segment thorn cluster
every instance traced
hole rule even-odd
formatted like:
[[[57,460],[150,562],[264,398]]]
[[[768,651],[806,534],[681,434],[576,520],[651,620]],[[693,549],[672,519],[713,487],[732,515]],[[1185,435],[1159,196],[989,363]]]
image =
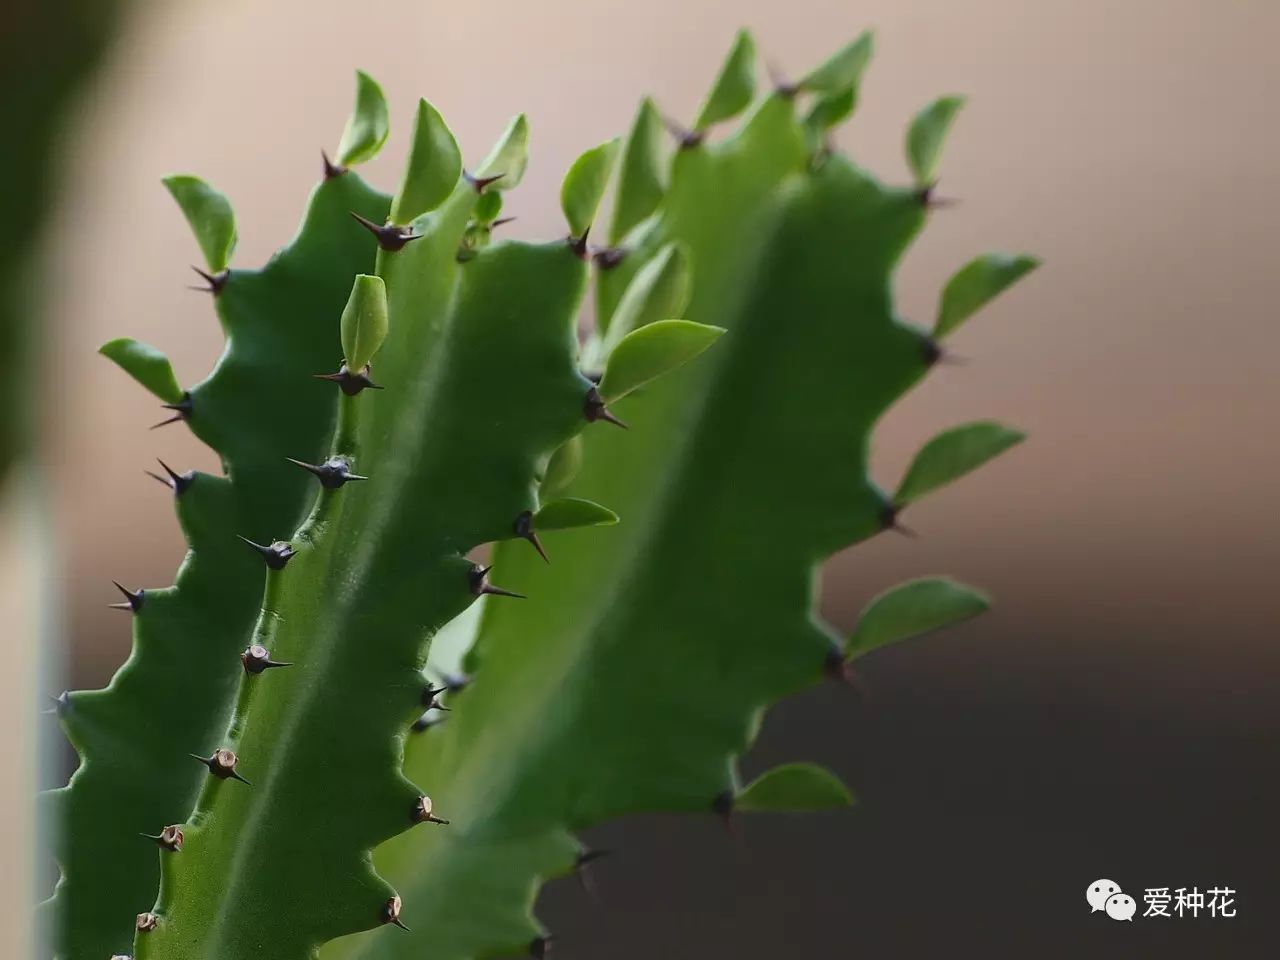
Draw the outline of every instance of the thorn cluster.
[[[262,556],[268,568],[275,570],[282,570],[288,562],[296,553],[291,544],[285,541],[275,541],[268,545],[259,544],[242,536],[236,536],[250,546]]]
[[[211,775],[221,779],[234,779],[251,786],[249,781],[239,774],[236,770],[238,759],[235,753],[229,749],[221,748],[214,751],[210,757],[201,757],[195,754],[188,754],[194,759],[198,760],[209,768]]]
[[[408,242],[421,238],[423,234],[414,233],[412,227],[392,224],[379,225],[351,210],[350,215],[376,238],[380,248],[389,252],[395,252],[401,250]]]

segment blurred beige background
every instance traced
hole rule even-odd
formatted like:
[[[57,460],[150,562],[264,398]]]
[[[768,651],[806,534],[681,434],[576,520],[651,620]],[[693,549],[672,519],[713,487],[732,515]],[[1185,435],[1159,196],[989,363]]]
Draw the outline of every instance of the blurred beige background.
[[[227,193],[237,209],[241,241],[233,264],[257,265],[290,236],[319,168],[319,149],[334,147],[350,105],[355,67],[379,77],[393,105],[392,139],[367,175],[394,186],[416,96],[427,95],[445,114],[473,162],[515,110],[530,114],[534,155],[525,184],[507,201],[520,236],[558,235],[558,177],[579,151],[621,131],[645,92],[675,117],[690,117],[739,24],[751,26],[768,58],[797,73],[867,26],[877,27],[878,51],[843,146],[885,178],[906,179],[901,140],[911,114],[941,92],[970,95],[943,160],[940,193],[963,202],[936,215],[908,258],[897,285],[903,314],[927,323],[945,277],[973,254],[996,248],[1039,252],[1046,266],[966,328],[953,343],[968,365],[942,368],[888,418],[877,439],[877,478],[890,485],[923,439],[953,423],[989,416],[1027,428],[1032,439],[1004,460],[911,512],[920,541],[886,538],[830,564],[825,609],[846,626],[868,595],[903,575],[954,571],[998,595],[987,682],[1071,685],[1100,702],[1142,694],[1175,708],[1191,677],[1222,711],[1214,722],[1247,731],[1267,712],[1278,661],[1269,642],[1280,619],[1273,583],[1279,552],[1273,502],[1280,470],[1275,438],[1277,333],[1275,59],[1280,7],[1266,0],[954,0],[950,2],[691,0],[441,4],[410,0],[361,4],[230,0],[215,4],[143,4],[97,83],[67,146],[70,180],[52,232],[45,462],[62,560],[57,580],[72,684],[101,684],[128,652],[129,621],[106,610],[113,577],[129,585],[166,585],[184,549],[166,494],[142,473],[158,455],[179,469],[217,465],[180,426],[148,431],[160,412],[151,398],[93,352],[110,336],[133,335],[167,350],[183,382],[199,380],[217,355],[222,338],[207,297],[185,290],[198,251],[159,179],[172,171],[196,172]],[[1126,682],[1063,677],[1035,624],[1050,624],[1074,646],[1092,649],[1090,669]],[[10,777],[4,784],[5,851],[26,843],[27,784]],[[945,685],[970,651],[938,642],[920,668]],[[8,697],[11,730],[30,730],[30,697]],[[3,896],[3,930],[22,928],[21,897]],[[1031,627],[1015,637],[997,631],[1003,619]]]

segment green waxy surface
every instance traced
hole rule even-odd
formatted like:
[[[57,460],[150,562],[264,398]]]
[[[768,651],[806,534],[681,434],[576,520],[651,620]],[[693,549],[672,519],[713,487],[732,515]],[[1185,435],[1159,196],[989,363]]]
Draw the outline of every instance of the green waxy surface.
[[[733,810],[747,812],[793,812],[827,810],[849,806],[854,801],[851,792],[836,776],[820,766],[808,763],[791,763],[769,770],[742,789],[734,799]]]
[[[886,645],[921,635],[974,617],[988,609],[990,601],[981,592],[949,578],[920,578],[897,585],[874,598],[861,613],[857,627],[849,641],[847,650],[851,656],[860,656]]]
[[[453,830],[432,824],[414,825],[409,813],[420,792],[435,793],[431,780],[416,786],[399,774],[399,759],[410,723],[423,709],[422,669],[430,636],[475,600],[472,564],[464,556],[476,545],[513,536],[516,517],[535,509],[538,462],[585,425],[582,402],[591,384],[575,368],[574,320],[586,281],[586,266],[563,240],[540,246],[513,242],[493,244],[460,265],[455,255],[478,195],[462,181],[448,202],[414,226],[423,238],[377,259],[390,311],[389,333],[375,364],[381,389],[344,398],[332,455],[342,455],[369,480],[321,493],[311,518],[290,540],[297,553],[282,570],[271,572],[255,639],[293,667],[243,678],[238,710],[223,743],[235,750],[253,787],[210,779],[193,814],[182,855],[166,858],[157,910],[159,927],[137,938],[137,960],[307,958],[327,939],[383,926],[385,905],[396,891],[374,872],[368,857],[375,844],[402,831]],[[368,939],[391,944],[404,933],[388,926]],[[402,919],[412,928],[419,904],[406,901]],[[436,801],[440,816],[453,819],[445,804]]]
[[[61,825],[54,850],[64,874],[53,899],[42,905],[41,915],[54,955],[72,960],[95,960],[132,953],[134,916],[153,904],[159,876],[158,848],[138,833],[158,834],[163,826],[184,821],[207,774],[187,753],[207,754],[219,744],[242,671],[239,658],[261,604],[263,563],[235,534],[266,543],[287,533],[303,517],[315,481],[283,458],[322,460],[332,428],[336,390],[310,375],[335,370],[341,356],[336,319],[348,295],[353,274],[374,268],[374,243],[348,217],[351,209],[380,222],[388,201],[348,173],[317,186],[297,238],[262,270],[234,269],[213,302],[230,343],[211,376],[191,389],[193,408],[188,427],[221,454],[230,479],[200,473],[175,503],[190,550],[171,588],[147,589],[142,610],[133,617],[134,652],[105,690],[71,693],[62,721],[82,760],[68,787],[43,795],[49,822]]]

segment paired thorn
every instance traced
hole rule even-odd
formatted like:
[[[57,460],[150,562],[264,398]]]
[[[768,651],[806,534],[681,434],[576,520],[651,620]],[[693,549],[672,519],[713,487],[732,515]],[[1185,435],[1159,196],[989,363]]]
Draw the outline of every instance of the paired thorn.
[[[205,282],[206,286],[191,286],[190,289],[200,292],[205,292],[217,296],[226,285],[230,277],[230,269],[224,269],[215,273],[211,273],[192,264],[191,269]]]
[[[156,914],[149,912],[145,912],[137,915],[136,922],[136,930],[141,933],[145,933],[155,930],[158,924],[159,920]]]
[[[528,948],[530,956],[537,960],[543,960],[550,953],[554,937],[549,934],[536,936],[530,943]]]
[[[350,472],[350,463],[345,457],[335,456],[318,465],[311,464],[291,458],[285,457],[288,461],[310,472],[318,478],[322,486],[327,489],[334,489],[342,487],[346,482],[367,480],[368,477],[354,474]]]
[[[50,715],[54,715],[60,718],[66,715],[69,710],[71,705],[70,696],[68,691],[64,691],[56,697],[50,695],[49,700],[55,705],[49,709],[41,712]]]
[[[549,564],[550,560],[533,527],[533,513],[527,510],[517,516],[513,528],[516,536],[529,542],[545,562]]]
[[[365,389],[383,389],[382,386],[372,381],[369,377],[371,366],[367,363],[360,373],[353,373],[344,361],[339,370],[336,374],[318,374],[312,375],[317,379],[337,383],[344,394],[350,396],[356,395]]]
[[[793,100],[801,90],[800,85],[788,80],[778,64],[770,60],[766,62],[766,70],[775,93],[780,97],[787,100]]]
[[[421,795],[415,802],[410,811],[410,817],[413,823],[423,823],[428,822],[443,825],[448,825],[450,821],[435,816],[433,812],[433,801],[427,795]]]
[[[126,599],[125,603],[108,604],[109,608],[127,610],[133,613],[140,613],[145,601],[145,590],[130,591],[118,582],[113,580],[111,581]]]
[[[505,174],[501,173],[487,177],[478,178],[464,169],[463,174],[464,179],[474,188],[477,194],[483,193],[484,189],[493,183],[503,178]]]
[[[949,208],[958,205],[960,201],[954,198],[941,198],[936,196],[935,192],[938,181],[936,180],[917,191],[917,198],[921,205],[928,210]]]
[[[171,417],[153,425],[150,429],[155,429],[182,420],[189,419],[193,411],[193,402],[189,393],[184,393],[182,399],[177,403],[171,404],[167,403],[161,404],[162,408],[175,411],[175,415]]]
[[[280,662],[271,660],[269,652],[263,645],[253,644],[243,651],[240,658],[246,674],[257,675],[271,668],[292,666],[293,662]]]
[[[922,339],[921,352],[926,367],[932,367],[936,365],[963,366],[969,363],[966,359],[947,352],[932,336],[924,335]]]
[[[900,523],[900,514],[903,507],[892,503],[887,503],[881,508],[880,519],[881,529],[885,531],[890,530],[912,539],[917,538],[918,534],[912,529]]]
[[[239,774],[236,770],[238,759],[235,753],[229,749],[221,748],[214,751],[210,757],[201,757],[195,754],[188,754],[208,767],[212,775],[221,779],[234,779],[251,786],[249,781]]]
[[[437,702],[436,698],[444,693],[449,692],[450,688],[447,684],[439,688],[433,687],[429,682],[424,689],[422,697],[422,704],[426,710],[430,710],[434,709],[448,712],[452,709]]]
[[[285,541],[274,541],[268,546],[262,545],[237,534],[237,537],[261,554],[268,568],[275,570],[282,570],[288,562],[296,553],[291,544]]]
[[[588,238],[591,227],[589,224],[580,237],[568,236],[567,241],[572,252],[581,260],[586,261],[589,255]]]
[[[180,495],[190,488],[195,479],[195,471],[189,471],[182,474],[178,473],[157,457],[158,462],[168,476],[162,476],[150,470],[143,471],[149,476],[168,487],[177,495]]]
[[[608,270],[617,266],[626,258],[628,251],[621,247],[605,247],[595,251],[593,255],[594,262],[599,269]]]
[[[325,181],[342,175],[348,172],[347,168],[341,166],[332,162],[329,157],[326,151],[322,149],[321,153],[323,164],[323,174]]]
[[[584,402],[583,410],[585,418],[590,422],[594,422],[598,420],[604,420],[624,429],[628,429],[628,425],[616,417],[610,412],[602,399],[596,386],[592,386],[587,392]]]
[[[664,126],[677,142],[680,149],[691,149],[700,146],[704,141],[705,133],[688,129],[672,118],[664,114],[661,119]]]
[[[171,852],[181,852],[185,837],[180,825],[170,825],[163,828],[160,834],[152,835],[143,833],[139,835],[155,842],[162,848]]]
[[[488,580],[488,575],[493,567],[474,565],[469,575],[469,584],[470,590],[475,596],[492,595],[526,599],[524,595],[493,585]]]
[[[832,646],[825,657],[823,665],[823,674],[828,679],[843,684],[861,696],[865,695],[865,687],[858,673],[854,669],[852,663],[846,656],[844,651],[837,646]]]
[[[408,932],[409,928],[401,921],[400,917],[402,906],[402,902],[399,895],[393,895],[384,905],[381,912],[382,920],[383,924],[392,924]]]
[[[351,216],[375,237],[381,249],[390,252],[400,251],[408,242],[421,238],[423,234],[414,233],[411,226],[403,226],[392,224],[380,225],[353,211],[349,211]]]

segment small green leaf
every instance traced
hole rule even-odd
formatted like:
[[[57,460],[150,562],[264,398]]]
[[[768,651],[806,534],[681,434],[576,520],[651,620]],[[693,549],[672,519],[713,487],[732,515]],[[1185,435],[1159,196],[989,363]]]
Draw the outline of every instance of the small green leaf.
[[[149,391],[165,403],[176,403],[181,402],[184,392],[177,381],[168,358],[154,347],[130,338],[119,338],[106,343],[99,349],[99,353],[109,358]]]
[[[964,103],[964,97],[951,96],[940,98],[920,112],[913,121],[908,132],[906,148],[908,161],[917,184],[922,187],[934,183],[937,163],[948,131],[958,111]]]
[[[610,356],[598,391],[606,403],[616,401],[646,383],[688,362],[703,352],[725,332],[724,328],[680,320],[661,320],[634,330],[621,340]]]
[[[1022,277],[1040,265],[1040,259],[1032,256],[991,253],[975,258],[953,275],[946,285],[941,295],[934,336],[939,339],[958,327],[975,312]]]
[[[593,148],[580,155],[570,168],[562,184],[561,193],[561,205],[572,237],[579,238],[585,236],[593,221],[609,180],[619,144],[618,140],[614,139]]]
[[[854,800],[851,792],[834,774],[822,767],[812,763],[793,763],[777,767],[761,775],[737,794],[734,801],[734,810],[751,811],[793,812],[828,810],[850,806]]]
[[[858,86],[852,85],[841,90],[820,96],[813,104],[804,121],[806,129],[815,140],[820,142],[830,130],[849,117],[854,112],[857,102]]]
[[[880,594],[865,607],[846,648],[849,656],[860,656],[885,645],[924,634],[974,617],[988,609],[990,601],[984,594],[961,583],[945,578],[923,578],[899,584]]]
[[[822,93],[833,93],[855,86],[859,81],[874,52],[874,35],[867,30],[854,41],[837,52],[803,78],[799,85],[802,89]]]
[[[548,462],[539,490],[540,497],[550,498],[567,488],[581,468],[583,457],[582,441],[580,435],[575,435],[555,450]]]
[[[509,190],[517,186],[523,177],[528,161],[528,149],[529,131],[527,118],[523,113],[512,120],[498,141],[476,171],[475,176],[480,179],[501,175],[501,179],[496,180],[487,190]]]
[[[620,518],[614,512],[592,501],[576,498],[566,498],[551,501],[540,508],[533,518],[534,530],[545,531],[616,524]]]
[[[655,211],[664,193],[660,163],[660,145],[662,141],[662,125],[660,116],[652,100],[646,97],[641,104],[630,132],[625,143],[614,203],[613,216],[609,237],[610,243],[617,243],[635,226]]]
[[[681,316],[688,302],[692,279],[687,248],[676,241],[663,247],[654,257],[639,270],[629,284],[608,322],[601,353],[606,358],[622,339],[631,332],[659,320]]]
[[[436,208],[447,198],[456,186],[461,170],[461,155],[454,136],[435,107],[424,99],[419,101],[408,162],[391,211],[391,222],[399,224],[407,224],[420,215]]]
[[[216,273],[226,269],[236,245],[237,233],[234,213],[228,199],[199,178],[187,175],[176,175],[164,178],[163,183],[177,202],[194,233],[210,271]]]
[[[734,117],[749,105],[755,91],[755,66],[756,52],[753,38],[747,30],[740,30],[737,35],[734,44],[723,65],[718,76],[699,113],[693,129],[703,131],[712,125]]]
[[[361,274],[356,276],[349,299],[342,313],[340,331],[345,360],[351,370],[360,371],[368,364],[387,336],[389,325],[387,297],[384,282],[381,277]]]
[[[488,225],[498,218],[503,206],[502,193],[486,191],[477,198],[473,211],[473,217],[477,222]]]
[[[970,472],[1026,438],[1024,433],[991,421],[984,421],[963,425],[944,432],[933,438],[919,451],[907,472],[894,499],[897,505],[908,504]]]
[[[356,96],[353,111],[347,122],[337,150],[337,163],[344,167],[362,163],[374,157],[385,143],[389,133],[389,117],[386,99],[379,84],[361,70],[356,72],[357,81]]]

